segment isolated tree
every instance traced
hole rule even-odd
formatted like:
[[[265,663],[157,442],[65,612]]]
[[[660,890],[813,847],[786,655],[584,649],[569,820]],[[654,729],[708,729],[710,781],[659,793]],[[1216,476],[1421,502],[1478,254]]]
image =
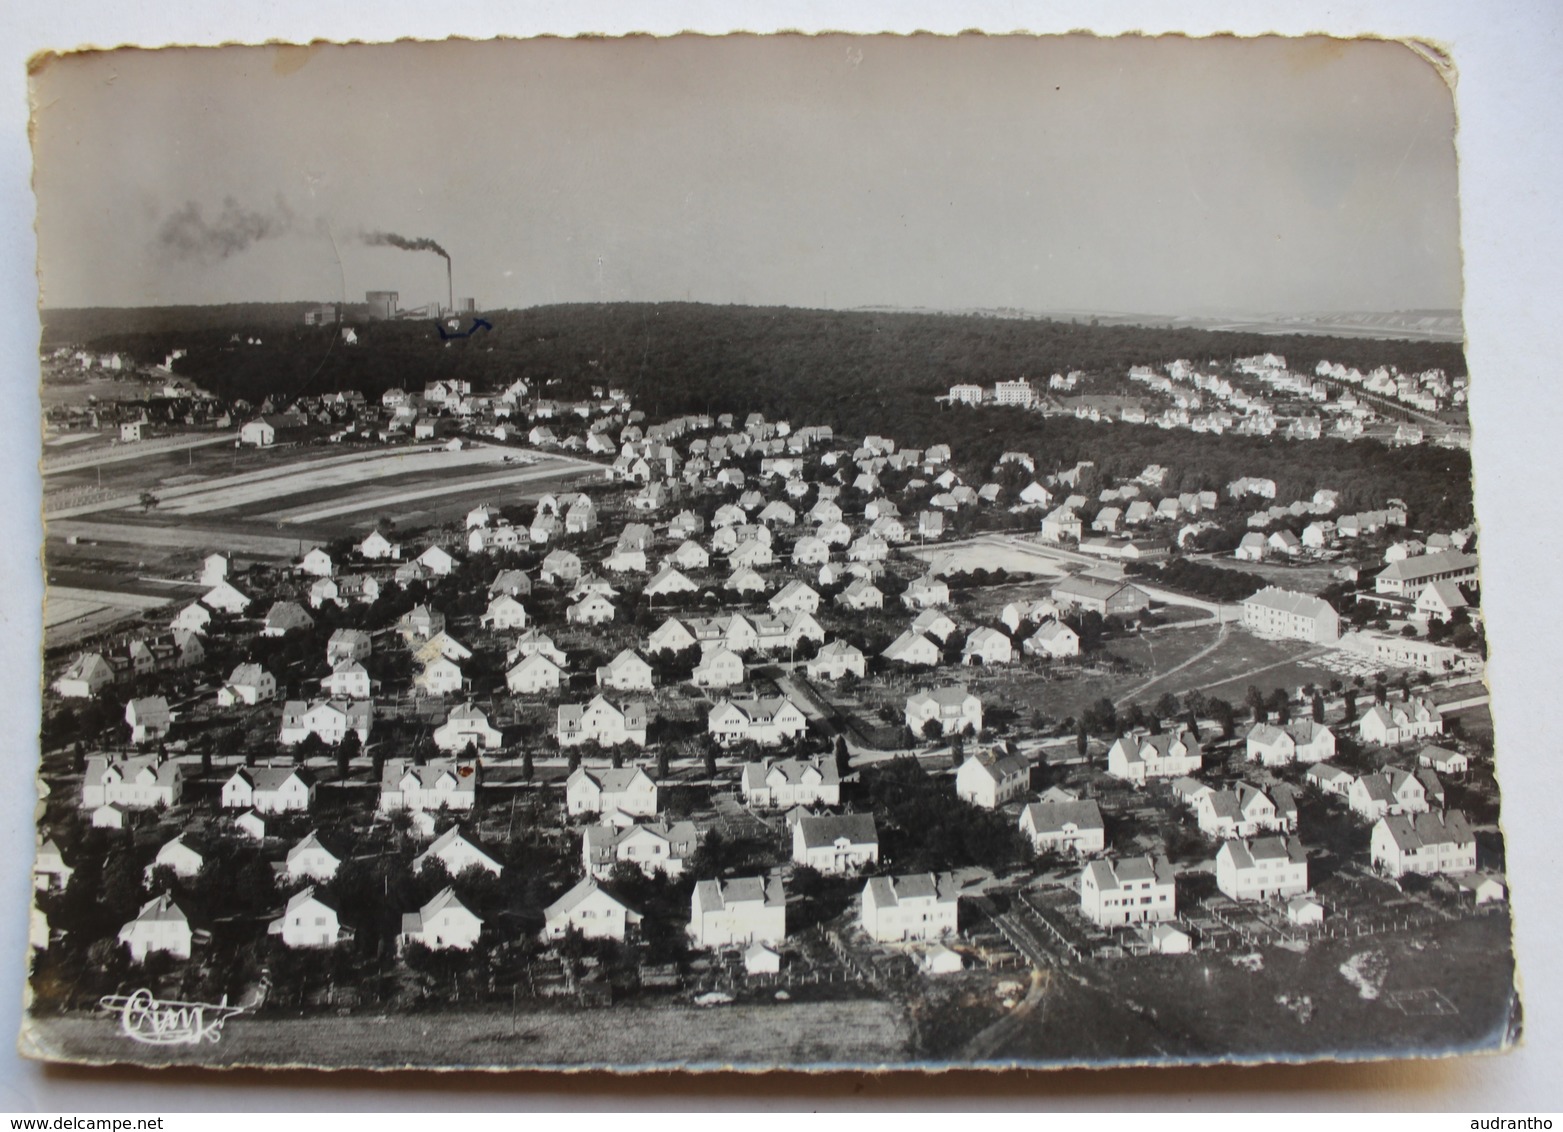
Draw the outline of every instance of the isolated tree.
[[[704,773],[708,780],[716,777],[717,769],[716,754],[711,745],[707,744],[703,750],[703,767]]]
[[[920,730],[921,738],[930,743],[935,743],[943,736],[944,731],[939,719],[930,719],[925,721]]]
[[[953,768],[958,770],[965,760],[965,745],[963,736],[958,734],[954,738],[951,745],[951,764]]]
[[[1076,736],[1076,744],[1077,754],[1082,758],[1087,757],[1089,746],[1089,734],[1083,722],[1077,725]]]
[[[1325,722],[1326,715],[1325,702],[1322,694],[1315,691],[1312,698],[1311,708],[1313,722],[1321,724]]]
[[[149,490],[142,490],[139,495],[139,503],[144,513],[147,513],[158,505],[160,501],[157,495]]]
[[[530,782],[533,780],[535,772],[532,750],[528,747],[523,753],[521,768],[521,776],[523,781]]]
[[[350,774],[351,762],[361,753],[362,742],[356,729],[349,728],[338,746],[336,755],[337,767],[340,777],[345,778]]]
[[[656,759],[656,776],[659,781],[667,779],[670,772],[670,761],[667,747],[663,745],[658,748]]]
[[[572,773],[581,766],[581,752],[579,746],[573,746],[570,749],[567,759],[567,764],[568,770]]]
[[[1351,723],[1357,718],[1357,702],[1355,689],[1346,689],[1343,694],[1343,723]]]

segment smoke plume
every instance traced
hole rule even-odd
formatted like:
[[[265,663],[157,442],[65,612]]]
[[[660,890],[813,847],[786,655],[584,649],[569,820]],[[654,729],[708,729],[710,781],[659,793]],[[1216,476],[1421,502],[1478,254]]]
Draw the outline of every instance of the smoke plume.
[[[449,263],[451,258],[448,252],[435,240],[428,238],[411,238],[383,231],[362,232],[361,239],[368,246],[386,246],[409,251],[429,251],[441,256]]]
[[[156,236],[158,245],[180,258],[210,263],[224,260],[258,242],[285,236],[299,229],[300,222],[280,194],[269,208],[253,209],[242,206],[231,196],[225,199],[219,212],[210,221],[199,203],[190,201],[167,217],[159,228]]]

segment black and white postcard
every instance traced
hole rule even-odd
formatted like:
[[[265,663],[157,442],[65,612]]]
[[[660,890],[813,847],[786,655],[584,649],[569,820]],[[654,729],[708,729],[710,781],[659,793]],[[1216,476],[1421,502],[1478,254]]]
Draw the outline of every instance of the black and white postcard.
[[[1370,39],[775,35],[87,51],[38,58],[31,77],[37,211],[46,593],[38,799],[24,1054],[55,1062],[222,1066],[675,1069],[1035,1067],[1414,1058],[1505,1050],[1521,1033],[1489,690],[1465,357],[1452,60],[1434,46]]]

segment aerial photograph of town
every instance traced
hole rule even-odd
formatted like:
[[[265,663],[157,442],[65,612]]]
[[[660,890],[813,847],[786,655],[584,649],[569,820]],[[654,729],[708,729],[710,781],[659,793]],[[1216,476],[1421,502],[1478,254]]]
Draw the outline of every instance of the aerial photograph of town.
[[[33,72],[41,285],[45,638],[25,1054],[48,1061],[145,1065],[666,1069],[1109,1065],[1426,1057],[1506,1049],[1520,1034],[1473,500],[1451,95],[1436,62],[1399,43],[816,36],[93,52],[52,58]]]

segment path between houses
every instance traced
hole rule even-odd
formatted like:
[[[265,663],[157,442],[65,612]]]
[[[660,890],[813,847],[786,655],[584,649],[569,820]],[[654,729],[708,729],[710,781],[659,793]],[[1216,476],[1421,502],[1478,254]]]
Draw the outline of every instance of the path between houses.
[[[1013,1048],[1013,1037],[1039,1005],[1043,1004],[1052,975],[1051,971],[1033,967],[1030,985],[1024,998],[1007,1014],[971,1038],[953,1061],[973,1063],[991,1060],[1002,1051]]]
[[[1122,694],[1119,698],[1123,703],[1128,703],[1148,689],[1163,680],[1189,667],[1214,652],[1226,642],[1230,632],[1230,625],[1222,623],[1217,638],[1209,645],[1166,671],[1156,674],[1140,685]]]

